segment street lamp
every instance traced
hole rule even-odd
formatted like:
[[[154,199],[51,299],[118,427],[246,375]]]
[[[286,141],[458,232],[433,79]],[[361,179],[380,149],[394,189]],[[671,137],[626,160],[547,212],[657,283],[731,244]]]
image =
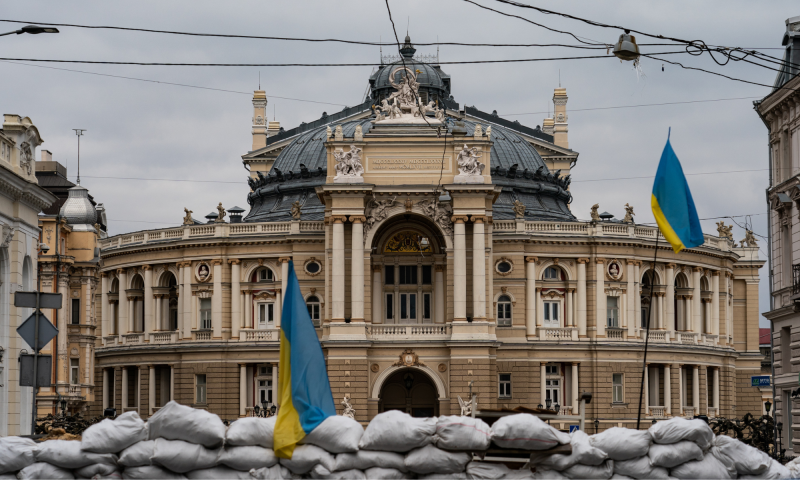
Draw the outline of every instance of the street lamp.
[[[59,401],[62,413],[62,416],[65,416],[65,411],[67,404],[67,400],[63,398]]]
[[[273,404],[270,408],[271,417],[275,415],[277,410],[277,406]]]
[[[17,34],[17,35],[25,33],[31,34],[50,33],[59,33],[59,30],[57,28],[49,27],[45,27],[34,25],[27,25],[18,30],[13,31],[1,34],[0,36],[4,36],[13,34]]]
[[[772,404],[768,399],[764,404],[765,405],[766,415],[769,416],[771,416],[770,415]]]
[[[256,417],[260,416],[259,413],[261,409],[257,403],[253,408],[254,414]]]
[[[599,420],[597,419],[594,420],[595,431],[596,435],[598,433],[599,425]]]
[[[776,457],[777,456],[778,457],[782,456],[782,426],[783,426],[782,422],[776,422],[776,427],[778,431],[778,439],[779,445],[777,453]]]
[[[560,406],[557,402],[554,406],[554,411],[556,414],[560,413]]]
[[[545,403],[546,405],[546,409],[549,410],[551,409],[551,406],[552,402],[550,398],[547,398]]]

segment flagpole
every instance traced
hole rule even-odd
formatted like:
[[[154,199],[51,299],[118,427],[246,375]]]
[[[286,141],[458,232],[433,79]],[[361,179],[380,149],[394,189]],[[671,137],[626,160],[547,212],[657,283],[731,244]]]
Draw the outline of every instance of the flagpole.
[[[652,267],[652,272],[650,288],[650,297],[648,313],[646,323],[645,343],[644,350],[642,372],[641,378],[639,399],[637,417],[637,430],[640,430],[640,425],[642,409],[644,382],[647,365],[646,361],[649,342],[649,338],[650,322],[653,315],[653,301],[655,288],[656,266],[660,230],[657,226],[656,231],[656,240],[654,257]]]

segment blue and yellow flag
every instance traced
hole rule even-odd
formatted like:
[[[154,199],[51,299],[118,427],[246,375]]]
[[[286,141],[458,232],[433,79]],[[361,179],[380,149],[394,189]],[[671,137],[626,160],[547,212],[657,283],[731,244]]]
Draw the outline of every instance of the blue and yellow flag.
[[[304,300],[301,294],[293,264],[290,260],[288,269],[289,273],[283,305],[280,338],[280,347],[278,397],[280,404],[274,432],[274,451],[278,457],[291,459],[296,444],[328,417],[336,414],[323,352]]]
[[[704,244],[704,238],[699,220],[689,187],[679,161],[671,146],[668,133],[668,139],[662,154],[653,186],[651,201],[652,211],[659,227],[666,240],[670,243],[676,253],[683,249],[698,246]]]

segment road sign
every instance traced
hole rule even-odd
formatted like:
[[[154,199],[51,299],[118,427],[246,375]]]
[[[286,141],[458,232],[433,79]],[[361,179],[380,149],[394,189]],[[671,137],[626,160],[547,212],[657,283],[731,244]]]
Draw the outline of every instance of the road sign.
[[[16,329],[20,336],[33,348],[38,352],[52,340],[58,333],[58,329],[49,321],[45,315],[39,312],[38,317],[38,346],[34,346],[35,324],[36,313],[32,314]]]
[[[769,387],[771,384],[770,380],[771,380],[770,376],[766,375],[767,376],[751,376],[751,386],[756,387]]]
[[[570,434],[575,431],[580,429],[579,425],[570,425],[569,428],[569,432]]]
[[[39,308],[54,309],[60,309],[62,306],[62,294],[58,293],[39,293]],[[17,291],[15,295],[14,303],[16,307],[36,308],[36,292],[27,292]]]
[[[26,386],[33,387],[34,369],[34,358],[38,358],[38,366],[36,370],[37,382],[36,387],[51,387],[51,382],[52,360],[52,355],[39,355],[35,356],[31,354],[22,354],[20,357],[20,386]]]

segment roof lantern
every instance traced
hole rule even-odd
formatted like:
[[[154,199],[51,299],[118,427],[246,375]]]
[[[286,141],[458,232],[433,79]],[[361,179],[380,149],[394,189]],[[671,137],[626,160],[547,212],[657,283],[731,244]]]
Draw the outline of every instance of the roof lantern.
[[[415,55],[416,50],[411,43],[409,34],[405,36],[405,42],[403,46],[400,50],[401,55],[406,58],[411,58]]]
[[[207,224],[215,223],[215,222],[218,217],[218,212],[211,212],[204,217],[207,219]]]
[[[87,231],[96,232],[94,226],[97,222],[97,212],[88,197],[88,189],[79,185],[69,188],[67,199],[60,209],[59,215],[65,219],[68,225],[72,227],[73,231]]]
[[[230,223],[242,223],[242,214],[246,211],[242,207],[235,206],[226,210],[229,215]]]

